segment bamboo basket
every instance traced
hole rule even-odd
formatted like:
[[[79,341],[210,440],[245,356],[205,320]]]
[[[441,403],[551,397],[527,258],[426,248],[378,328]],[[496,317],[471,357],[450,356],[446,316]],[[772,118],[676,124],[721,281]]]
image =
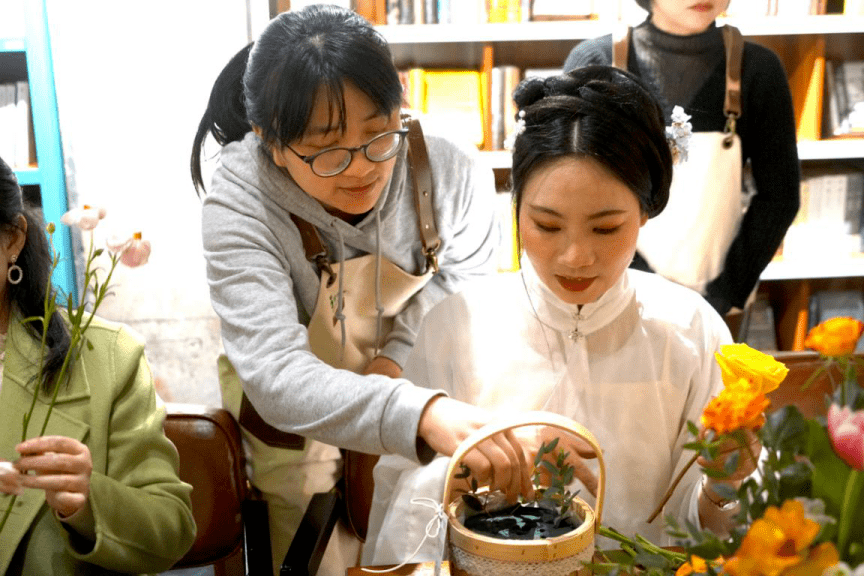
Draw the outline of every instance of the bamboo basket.
[[[528,412],[514,415],[481,428],[463,441],[451,457],[444,486],[443,499],[448,518],[448,535],[451,572],[457,576],[580,576],[591,573],[582,564],[592,562],[595,545],[595,533],[600,524],[605,490],[605,467],[601,450],[593,434],[581,425],[565,417],[545,412]],[[508,540],[489,537],[466,529],[461,520],[464,505],[461,498],[452,498],[454,473],[465,455],[479,443],[495,434],[515,428],[542,425],[563,430],[588,442],[597,454],[599,469],[596,510],[592,509],[585,501],[577,497],[573,501],[573,511],[584,520],[579,527],[568,533],[553,538],[533,540]]]

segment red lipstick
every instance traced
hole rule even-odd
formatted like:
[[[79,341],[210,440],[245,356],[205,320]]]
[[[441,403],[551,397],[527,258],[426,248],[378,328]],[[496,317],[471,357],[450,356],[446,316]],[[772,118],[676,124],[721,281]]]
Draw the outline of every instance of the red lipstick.
[[[581,292],[587,290],[592,284],[595,279],[594,277],[590,278],[572,278],[560,276],[555,276],[561,286],[566,290],[573,292]]]

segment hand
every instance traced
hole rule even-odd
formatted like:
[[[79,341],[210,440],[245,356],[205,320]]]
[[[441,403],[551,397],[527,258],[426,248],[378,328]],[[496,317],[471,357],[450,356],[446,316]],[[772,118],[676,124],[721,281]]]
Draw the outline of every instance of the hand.
[[[726,484],[737,489],[744,480],[758,468],[758,459],[762,446],[756,433],[750,430],[745,430],[746,440],[745,445],[741,446],[737,440],[730,438],[724,440],[718,448],[716,458],[710,461],[700,456],[696,462],[704,469],[723,471],[727,460],[734,453],[738,452],[738,466],[729,476],[718,478],[706,477],[704,488],[707,497],[716,502],[724,499],[710,488],[715,484]]]
[[[29,488],[41,489],[45,491],[47,504],[62,517],[68,517],[80,510],[89,502],[90,481],[92,470],[92,458],[88,447],[79,441],[64,436],[44,436],[26,440],[15,447],[21,457],[14,465],[21,473],[21,486]]]
[[[367,365],[363,371],[363,375],[376,374],[397,378],[401,376],[402,368],[392,360],[383,356],[376,356]]]
[[[4,460],[0,460],[0,492],[8,494],[20,495],[23,490],[21,484],[21,473],[14,467],[13,463]]]
[[[531,467],[520,444],[511,431],[496,435],[480,443],[466,455],[464,462],[471,470],[478,483],[489,484],[491,490],[502,490],[512,503],[520,495],[533,496],[530,474]],[[491,421],[493,417],[491,413],[475,406],[439,395],[431,400],[421,416],[418,433],[436,452],[451,457],[459,444],[472,433]]]

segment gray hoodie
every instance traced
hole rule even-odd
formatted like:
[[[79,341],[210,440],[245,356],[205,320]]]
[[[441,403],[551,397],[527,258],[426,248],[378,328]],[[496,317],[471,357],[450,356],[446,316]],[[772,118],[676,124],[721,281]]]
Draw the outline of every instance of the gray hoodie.
[[[346,260],[376,251],[376,211],[380,211],[380,254],[413,275],[425,270],[412,185],[406,159],[407,145],[400,152],[391,177],[373,211],[355,226],[333,216],[270,162],[258,137],[250,132],[243,140],[224,147],[203,207],[203,242],[213,309],[219,315],[225,352],[239,374],[249,400],[264,419],[277,428],[337,446],[369,453],[396,453],[418,461],[417,429],[421,412],[432,397],[442,392],[417,387],[406,380],[374,375],[362,376],[324,364],[310,351],[306,328],[316,303],[319,281],[315,265],[306,260],[299,232],[289,216],[290,212],[315,225],[334,259]],[[441,240],[438,256],[440,271],[411,301],[396,319],[380,353],[403,366],[425,312],[472,277],[494,272],[498,237],[494,219],[494,183],[491,169],[477,162],[477,151],[427,133],[426,138],[432,173],[436,222]]]

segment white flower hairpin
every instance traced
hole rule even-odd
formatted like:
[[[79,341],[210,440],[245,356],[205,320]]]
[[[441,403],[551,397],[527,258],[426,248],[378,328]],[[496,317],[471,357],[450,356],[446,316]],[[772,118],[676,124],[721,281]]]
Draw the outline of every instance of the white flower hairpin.
[[[526,128],[525,118],[526,114],[524,110],[520,110],[517,115],[517,119],[515,123],[514,129],[510,135],[508,135],[504,143],[504,149],[512,151],[514,147],[516,138],[524,132]]]
[[[692,132],[692,125],[689,121],[692,117],[686,114],[681,106],[675,106],[671,115],[672,125],[666,127],[666,134],[672,154],[674,164],[687,161],[688,157],[689,143]]]

